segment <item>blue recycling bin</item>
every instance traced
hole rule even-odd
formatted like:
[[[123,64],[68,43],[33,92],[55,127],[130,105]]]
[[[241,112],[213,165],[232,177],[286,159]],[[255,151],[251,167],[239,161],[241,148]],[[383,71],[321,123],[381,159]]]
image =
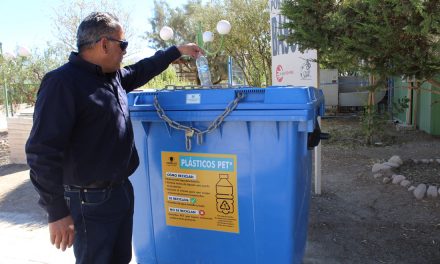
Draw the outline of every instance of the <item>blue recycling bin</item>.
[[[311,188],[311,153],[308,143],[316,125],[317,116],[324,113],[324,99],[321,91],[311,87],[284,86],[263,88],[191,89],[131,92],[128,96],[130,114],[134,130],[135,142],[140,158],[140,166],[130,178],[134,186],[135,204],[133,239],[134,252],[138,263],[179,264],[211,263],[226,264],[274,263],[281,264],[301,263],[304,254],[308,227],[308,217]]]

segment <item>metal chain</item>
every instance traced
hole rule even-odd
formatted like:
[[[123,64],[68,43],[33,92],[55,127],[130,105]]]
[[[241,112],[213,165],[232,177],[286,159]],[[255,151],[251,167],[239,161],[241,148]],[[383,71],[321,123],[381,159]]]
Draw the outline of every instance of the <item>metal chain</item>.
[[[160,105],[156,94],[154,97],[154,105],[156,109],[158,116],[168,124],[172,128],[179,130],[185,131],[185,142],[186,150],[190,151],[192,147],[191,142],[193,136],[196,135],[197,139],[197,144],[203,144],[203,135],[211,132],[219,127],[227,116],[236,108],[240,100],[244,98],[244,93],[236,93],[236,97],[226,107],[223,113],[216,118],[208,127],[208,128],[202,131],[200,129],[184,125],[172,120],[166,115],[164,110]]]

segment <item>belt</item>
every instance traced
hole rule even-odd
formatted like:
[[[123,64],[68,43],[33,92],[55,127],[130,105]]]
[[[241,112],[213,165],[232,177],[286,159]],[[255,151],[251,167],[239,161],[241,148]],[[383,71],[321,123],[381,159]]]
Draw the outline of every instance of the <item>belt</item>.
[[[81,185],[66,185],[67,188],[72,189],[104,189],[121,185],[127,180],[123,179],[121,180],[110,180],[96,181],[91,183],[87,185],[79,186]]]

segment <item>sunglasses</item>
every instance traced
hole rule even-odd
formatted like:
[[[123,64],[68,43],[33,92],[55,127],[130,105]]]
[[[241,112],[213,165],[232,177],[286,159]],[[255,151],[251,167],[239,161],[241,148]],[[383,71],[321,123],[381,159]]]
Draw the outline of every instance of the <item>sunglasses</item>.
[[[119,42],[119,45],[122,51],[125,51],[127,49],[128,45],[128,41],[124,40],[119,40],[109,37],[105,37],[109,40],[112,41]],[[101,40],[96,41],[98,42]]]
[[[119,42],[119,45],[122,51],[125,51],[127,49],[128,45],[128,41],[124,40],[119,40],[109,37],[102,37],[97,40],[94,43],[98,43],[102,38],[106,38],[107,40],[112,41]],[[80,45],[80,47],[83,46],[91,44],[94,42],[86,42]]]

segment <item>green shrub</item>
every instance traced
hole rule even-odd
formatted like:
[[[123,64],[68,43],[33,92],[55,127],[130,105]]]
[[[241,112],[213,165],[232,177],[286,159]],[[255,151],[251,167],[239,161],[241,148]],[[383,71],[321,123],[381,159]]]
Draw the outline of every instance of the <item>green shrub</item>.
[[[140,88],[143,89],[149,89],[147,88],[161,89],[165,88],[167,85],[184,86],[189,85],[191,84],[187,81],[182,81],[177,75],[176,71],[174,67],[170,66],[163,72],[151,80],[145,85]]]

